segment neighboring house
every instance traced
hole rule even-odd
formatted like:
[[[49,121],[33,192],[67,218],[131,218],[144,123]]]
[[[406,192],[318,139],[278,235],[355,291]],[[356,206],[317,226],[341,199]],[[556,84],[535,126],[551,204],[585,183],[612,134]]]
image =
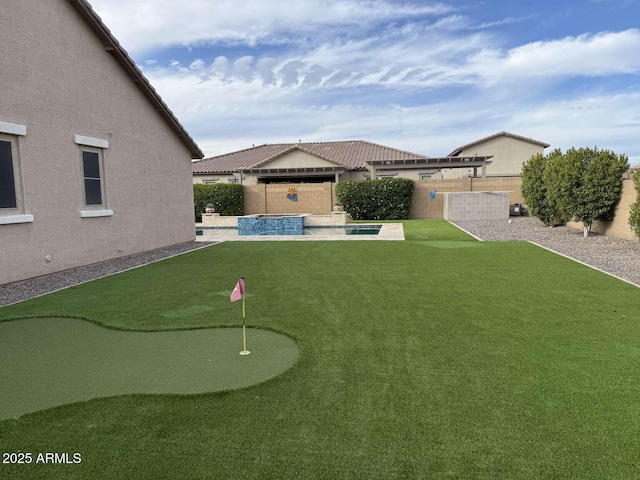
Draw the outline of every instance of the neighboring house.
[[[191,159],[203,158],[203,154],[117,41],[85,0],[20,0],[2,2],[0,21],[0,228],[0,284],[6,283],[194,240]]]
[[[333,182],[377,178],[402,177],[417,180],[425,180],[433,178],[441,178],[440,171],[443,167],[450,168],[473,167],[482,169],[491,162],[490,155],[469,157],[453,157],[435,158],[361,140],[346,141],[280,144],[268,144],[206,159],[193,163],[193,183],[241,183],[249,185],[261,183],[292,182]]]
[[[482,155],[492,155],[492,164],[486,167],[486,176],[521,176],[522,164],[538,153],[544,154],[544,149],[550,146],[549,144],[503,131],[459,147],[448,156],[455,157],[462,157]],[[456,178],[474,176],[474,169],[443,170],[443,178]]]

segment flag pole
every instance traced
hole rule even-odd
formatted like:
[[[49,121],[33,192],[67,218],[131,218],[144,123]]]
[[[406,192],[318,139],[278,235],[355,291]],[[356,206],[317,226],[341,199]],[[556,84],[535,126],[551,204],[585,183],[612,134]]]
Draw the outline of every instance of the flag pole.
[[[243,349],[239,354],[244,356],[245,355],[249,355],[251,352],[247,350],[246,341],[246,325],[245,318],[246,314],[245,305],[245,296],[243,292],[242,295],[242,304],[243,326],[242,324],[243,332]],[[244,277],[241,278],[244,279]]]

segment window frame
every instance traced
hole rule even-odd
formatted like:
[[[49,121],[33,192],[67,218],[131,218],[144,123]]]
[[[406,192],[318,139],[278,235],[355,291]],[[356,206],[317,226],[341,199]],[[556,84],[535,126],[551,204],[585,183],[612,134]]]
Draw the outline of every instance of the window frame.
[[[26,135],[26,126],[18,124],[9,123],[0,121],[0,141],[9,143],[10,147],[12,175],[14,202],[16,206],[8,207],[0,207],[0,225],[24,223],[29,223],[34,221],[33,215],[25,213],[25,204],[20,151],[20,138]]]
[[[108,208],[108,202],[106,188],[105,157],[105,153],[109,146],[109,141],[98,138],[74,135],[74,143],[78,144],[79,158],[79,165],[82,182],[82,208],[79,215],[83,218],[90,218],[112,216],[114,211]],[[87,180],[99,180],[100,203],[91,204],[87,203]],[[85,153],[94,154],[97,156],[98,177],[88,177],[85,165]]]
[[[17,212],[19,208],[19,202],[16,181],[16,153],[15,143],[13,139],[6,135],[0,134],[0,144],[8,144],[9,159],[5,159],[4,157],[0,158],[0,163],[1,161],[0,170],[7,160],[7,170],[10,176],[11,177],[5,180],[9,180],[5,182],[9,189],[7,199],[10,203],[10,205],[6,205],[0,204],[0,211]],[[0,153],[4,151],[4,147],[0,147]]]
[[[98,149],[90,147],[81,147],[83,178],[84,208],[101,208],[105,206],[105,200],[104,189],[102,157],[101,153]],[[98,186],[97,190],[93,188],[88,188],[88,182],[98,182]],[[92,171],[87,171],[95,166],[97,170],[97,177]],[[98,197],[96,202],[90,201],[96,193]],[[94,160],[97,165],[89,165],[87,161]],[[96,158],[87,158],[89,155]]]

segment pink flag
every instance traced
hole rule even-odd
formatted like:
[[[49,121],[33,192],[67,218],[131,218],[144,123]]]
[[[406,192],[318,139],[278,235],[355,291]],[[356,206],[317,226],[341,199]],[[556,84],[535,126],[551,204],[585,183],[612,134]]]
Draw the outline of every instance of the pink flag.
[[[244,278],[240,278],[242,279],[239,279],[235,287],[230,296],[231,303],[237,301],[241,299],[245,292]]]

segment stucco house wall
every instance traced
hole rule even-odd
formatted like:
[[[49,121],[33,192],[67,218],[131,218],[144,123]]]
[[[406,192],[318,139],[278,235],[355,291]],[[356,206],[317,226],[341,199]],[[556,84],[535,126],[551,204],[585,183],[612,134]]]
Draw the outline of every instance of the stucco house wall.
[[[272,160],[260,166],[260,168],[302,168],[325,167],[335,167],[339,165],[299,150],[295,150]]]
[[[507,136],[499,136],[471,146],[461,151],[458,156],[462,157],[475,155],[480,156],[489,155],[493,155],[492,162],[486,168],[486,176],[520,176],[522,169],[522,164],[528,160],[532,156],[538,153],[544,154],[544,148],[543,146]],[[443,172],[443,178],[456,178],[473,176],[473,169],[462,169],[448,169]]]
[[[219,174],[211,174],[197,175],[193,175],[193,184],[214,183],[240,183],[237,182],[239,175],[221,173]]]
[[[153,249],[194,240],[191,152],[109,52],[68,0],[22,0],[4,3],[0,19],[0,122],[24,127],[24,135],[9,135],[18,157],[16,181],[21,187],[20,209],[0,209],[0,284],[11,282]],[[101,154],[102,206],[85,206],[82,151],[87,148],[82,136],[99,145],[88,148]],[[32,221],[12,223],[19,215]]]

